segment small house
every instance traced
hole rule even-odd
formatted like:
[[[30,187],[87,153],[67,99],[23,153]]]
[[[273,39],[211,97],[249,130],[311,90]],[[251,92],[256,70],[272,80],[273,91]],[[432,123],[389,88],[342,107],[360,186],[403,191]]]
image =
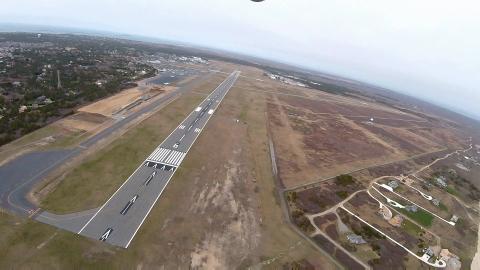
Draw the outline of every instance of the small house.
[[[410,212],[416,212],[418,211],[418,207],[415,205],[409,205],[405,206],[405,209]]]
[[[394,189],[398,188],[399,184],[397,180],[393,180],[389,182],[388,185],[389,186],[393,189]]]
[[[437,185],[438,186],[442,188],[446,188],[447,187],[446,178],[443,176],[439,176],[441,177],[437,177],[435,180]]]
[[[348,236],[347,234],[347,239],[348,239],[350,243],[358,245],[361,244],[365,244],[366,242],[362,237],[362,236],[354,234],[349,234]]]
[[[455,215],[453,215],[450,220],[452,222],[457,223],[459,219],[459,217]]]

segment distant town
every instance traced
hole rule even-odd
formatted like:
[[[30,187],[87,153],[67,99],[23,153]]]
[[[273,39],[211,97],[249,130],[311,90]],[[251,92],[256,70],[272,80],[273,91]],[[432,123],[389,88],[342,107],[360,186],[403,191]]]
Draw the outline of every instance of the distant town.
[[[125,89],[136,85],[136,81],[153,76],[158,73],[167,71],[169,63],[207,63],[204,59],[194,56],[179,56],[167,53],[161,53],[148,46],[138,46],[132,42],[127,41],[83,36],[54,35],[42,34],[2,33],[0,37],[0,146],[48,124],[60,118],[73,113],[78,106],[100,99]]]

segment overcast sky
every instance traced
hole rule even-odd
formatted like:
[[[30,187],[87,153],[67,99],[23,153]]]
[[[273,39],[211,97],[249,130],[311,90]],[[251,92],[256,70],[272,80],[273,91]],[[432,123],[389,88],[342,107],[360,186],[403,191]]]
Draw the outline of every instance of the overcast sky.
[[[449,1],[427,0],[400,1],[376,0],[361,1],[347,0],[324,1],[318,0],[267,0],[261,4],[245,0],[84,0],[80,1],[64,0],[1,0],[0,22],[26,23],[94,29],[142,35],[181,41],[230,50],[296,64],[374,83],[437,103],[480,119],[480,11],[479,1]]]

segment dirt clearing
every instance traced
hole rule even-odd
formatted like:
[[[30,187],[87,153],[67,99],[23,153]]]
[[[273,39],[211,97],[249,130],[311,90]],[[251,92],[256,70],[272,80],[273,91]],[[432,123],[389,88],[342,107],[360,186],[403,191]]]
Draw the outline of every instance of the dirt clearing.
[[[75,130],[80,130],[90,132],[97,128],[104,123],[111,119],[111,118],[105,116],[101,114],[88,113],[84,112],[79,112],[69,117],[62,119],[55,123],[56,124],[68,129]]]
[[[172,91],[176,87],[168,86],[151,86],[144,89],[140,89],[140,87],[136,87],[124,90],[112,96],[82,107],[77,111],[90,113],[99,114],[109,117],[117,113],[123,109],[137,101],[150,98],[154,96],[168,91]]]

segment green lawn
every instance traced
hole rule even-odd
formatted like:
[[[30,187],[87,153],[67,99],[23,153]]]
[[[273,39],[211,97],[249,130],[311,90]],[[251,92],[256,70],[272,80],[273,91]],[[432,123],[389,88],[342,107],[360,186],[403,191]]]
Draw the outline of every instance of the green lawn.
[[[455,196],[457,195],[457,193],[456,189],[450,186],[447,186],[446,189],[447,192]]]
[[[407,216],[411,218],[423,226],[428,227],[430,227],[434,218],[434,216],[427,212],[419,208],[417,211],[418,212],[410,212],[404,209],[398,209],[400,212]]]
[[[408,220],[404,220],[402,224],[402,227],[406,232],[415,237],[418,237],[419,233],[423,232],[422,231],[422,229],[418,226],[412,222]]]

